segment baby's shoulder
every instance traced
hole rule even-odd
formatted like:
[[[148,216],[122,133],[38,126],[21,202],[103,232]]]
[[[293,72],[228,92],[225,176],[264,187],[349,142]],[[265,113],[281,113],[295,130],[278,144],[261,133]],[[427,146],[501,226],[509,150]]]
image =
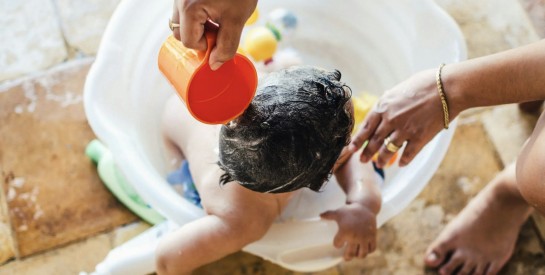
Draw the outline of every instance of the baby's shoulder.
[[[290,200],[293,192],[280,194],[260,193],[245,188],[236,182],[230,182],[221,186],[218,182],[213,186],[209,183],[203,184],[201,194],[201,202],[203,207],[207,213],[221,216],[226,215],[244,215],[248,218],[252,216],[257,216],[261,215],[277,217]]]

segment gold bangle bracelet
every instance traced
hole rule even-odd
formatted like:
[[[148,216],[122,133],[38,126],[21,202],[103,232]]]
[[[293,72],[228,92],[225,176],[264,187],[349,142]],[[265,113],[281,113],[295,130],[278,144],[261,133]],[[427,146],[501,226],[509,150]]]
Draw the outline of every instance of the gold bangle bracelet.
[[[444,115],[444,128],[448,130],[449,122],[449,111],[445,93],[444,93],[442,80],[441,78],[441,74],[442,70],[445,65],[443,62],[439,67],[436,74],[436,79],[437,87],[439,94],[441,102]]]

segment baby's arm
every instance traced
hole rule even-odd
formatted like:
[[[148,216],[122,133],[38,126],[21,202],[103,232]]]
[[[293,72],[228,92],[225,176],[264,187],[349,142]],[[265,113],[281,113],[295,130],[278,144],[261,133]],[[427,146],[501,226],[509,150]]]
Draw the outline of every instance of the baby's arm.
[[[338,223],[339,229],[334,239],[334,245],[339,248],[345,246],[345,251],[344,258],[347,260],[357,257],[364,258],[369,253],[373,252],[376,247],[376,230],[377,232],[376,216],[380,209],[381,205],[381,198],[380,191],[376,182],[376,175],[370,163],[362,164],[359,160],[357,154],[353,154],[348,160],[334,172],[338,182],[347,195],[346,204],[341,208],[323,213],[322,218],[335,220]]]
[[[192,222],[184,225],[176,231],[164,237],[159,244],[156,253],[156,264],[158,274],[187,274],[200,267],[241,249],[248,244],[262,237],[266,232],[278,214],[279,210],[277,200],[278,196],[253,192],[241,186],[235,182],[220,186],[219,179],[222,173],[217,164],[217,156],[212,147],[218,143],[215,126],[206,125],[198,122],[192,118],[183,104],[177,97],[173,95],[166,105],[163,120],[163,126],[165,138],[173,149],[184,156],[190,164],[191,174],[199,190],[202,205],[208,215]]]
[[[219,192],[212,191],[212,194],[203,195],[203,206],[207,209],[208,215],[193,222],[187,224],[164,238],[160,243],[157,250],[157,274],[188,274],[199,267],[217,260],[240,250],[246,245],[259,239],[264,235],[276,217],[279,210],[274,199],[271,194],[261,194],[250,191],[233,182],[223,186]]]

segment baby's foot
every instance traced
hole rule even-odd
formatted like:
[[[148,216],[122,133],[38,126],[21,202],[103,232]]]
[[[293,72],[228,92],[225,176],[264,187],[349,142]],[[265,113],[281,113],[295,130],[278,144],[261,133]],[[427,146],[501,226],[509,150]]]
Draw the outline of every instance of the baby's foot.
[[[532,209],[520,196],[516,187],[515,168],[511,166],[503,171],[470,202],[455,219],[450,222],[435,241],[430,245],[426,253],[425,264],[430,267],[439,269],[439,274],[452,274],[458,272],[457,274],[497,274],[511,256],[521,227],[531,213]]]

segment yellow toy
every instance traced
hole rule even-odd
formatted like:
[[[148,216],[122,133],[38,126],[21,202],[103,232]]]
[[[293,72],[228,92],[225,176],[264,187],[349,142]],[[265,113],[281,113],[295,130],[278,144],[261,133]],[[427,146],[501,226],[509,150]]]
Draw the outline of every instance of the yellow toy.
[[[364,95],[358,97],[354,96],[353,95],[352,99],[354,110],[354,124],[355,126],[353,130],[353,134],[356,132],[357,128],[363,121],[373,106],[377,101],[379,99],[375,96],[367,93],[362,94]]]
[[[246,34],[245,40],[243,46],[244,52],[251,56],[256,62],[265,61],[271,60],[277,49],[278,43],[275,35],[269,28],[260,26],[252,29]]]
[[[264,26],[260,26],[252,27],[245,35],[242,47],[239,51],[248,55],[256,62],[264,62],[266,66],[271,62],[278,48],[279,41],[282,41],[282,36],[293,32],[297,25],[297,17],[291,12],[284,9],[275,9],[269,14],[267,22]],[[248,26],[255,24],[257,21],[260,14],[257,8],[247,21],[245,25]]]

